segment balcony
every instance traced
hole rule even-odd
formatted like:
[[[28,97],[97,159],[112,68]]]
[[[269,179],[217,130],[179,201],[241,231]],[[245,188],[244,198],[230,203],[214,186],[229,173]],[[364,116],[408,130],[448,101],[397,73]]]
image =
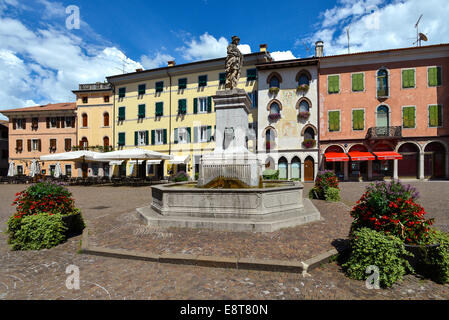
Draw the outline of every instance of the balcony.
[[[387,127],[373,127],[369,128],[367,132],[366,139],[394,139],[402,137],[402,127],[400,126],[389,126]]]
[[[109,90],[111,89],[111,85],[110,83],[106,83],[96,82],[98,83],[90,84],[79,84],[79,90],[82,91],[87,91],[104,90]]]

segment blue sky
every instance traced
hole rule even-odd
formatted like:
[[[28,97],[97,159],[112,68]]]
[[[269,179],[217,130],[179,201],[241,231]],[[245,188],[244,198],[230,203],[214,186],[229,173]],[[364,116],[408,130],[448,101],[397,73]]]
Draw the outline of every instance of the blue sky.
[[[74,96],[71,92],[80,83],[103,81],[107,76],[119,73],[124,64],[127,72],[141,67],[148,69],[166,65],[167,61],[174,59],[177,64],[225,56],[226,47],[232,35],[238,35],[241,39],[241,51],[246,53],[259,51],[259,44],[266,43],[275,60],[307,57],[304,41],[313,55],[315,40],[323,40],[325,44],[325,54],[347,53],[346,27],[350,30],[352,52],[412,46],[416,32],[414,25],[420,14],[423,14],[420,31],[426,33],[430,40],[427,44],[449,42],[449,27],[444,20],[449,14],[449,0],[389,0],[287,1],[230,1],[206,0],[184,1],[104,0],[0,0],[0,77],[4,80],[0,90],[0,110],[54,102],[74,101]],[[66,7],[74,4],[80,9],[81,24],[79,30],[66,29]]]

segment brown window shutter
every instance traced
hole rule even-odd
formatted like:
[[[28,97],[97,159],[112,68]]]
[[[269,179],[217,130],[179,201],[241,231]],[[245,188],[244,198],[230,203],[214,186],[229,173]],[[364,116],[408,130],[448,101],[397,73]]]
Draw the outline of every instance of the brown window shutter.
[[[13,130],[16,130],[16,119],[14,119],[12,120],[13,126]]]
[[[61,117],[61,128],[65,128],[65,117]]]
[[[65,151],[67,151],[67,152],[71,150],[71,139],[65,139]]]
[[[58,117],[56,119],[56,124],[57,128],[60,128],[61,127],[60,123],[61,119],[62,118]]]
[[[27,141],[28,152],[31,152],[31,141],[29,138]]]
[[[23,122],[23,129],[26,129],[26,120],[24,117]]]
[[[72,122],[71,125],[72,123],[72,128],[75,128],[75,117],[72,117]]]
[[[38,142],[38,151],[41,152],[42,148],[40,147],[42,147],[41,143],[41,139],[39,139]]]
[[[50,119],[48,116],[46,119],[46,127],[49,128],[50,128]]]

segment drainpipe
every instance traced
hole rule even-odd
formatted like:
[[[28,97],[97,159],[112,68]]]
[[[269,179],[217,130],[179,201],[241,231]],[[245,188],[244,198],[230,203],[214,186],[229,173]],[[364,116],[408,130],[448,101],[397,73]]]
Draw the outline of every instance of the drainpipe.
[[[113,96],[113,107],[112,114],[113,130],[113,134],[112,143],[113,149],[115,149],[116,135],[116,119],[115,115],[116,105],[116,95],[115,97],[116,90],[115,85],[111,84]]]

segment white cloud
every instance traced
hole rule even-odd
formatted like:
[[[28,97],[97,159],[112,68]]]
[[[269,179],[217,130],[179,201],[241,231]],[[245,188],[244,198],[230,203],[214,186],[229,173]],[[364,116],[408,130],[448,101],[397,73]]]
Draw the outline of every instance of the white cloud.
[[[449,15],[449,2],[445,0],[412,0],[404,1],[396,0],[388,4],[379,0],[367,0],[358,4],[351,0],[345,0],[338,3],[336,7],[325,11],[322,16],[322,20],[318,30],[312,37],[313,42],[320,40],[324,41],[326,55],[347,53],[347,41],[346,28],[350,27],[350,48],[352,53],[359,52],[413,46],[416,36],[416,30],[414,26],[420,14],[424,14],[420,24],[420,31],[428,36],[429,42],[422,44],[434,44],[449,42],[449,26],[444,19]]]
[[[296,58],[290,50],[286,50],[288,51],[280,51],[270,52],[271,57],[275,60],[273,61],[280,61],[285,60],[296,59]]]
[[[198,40],[194,38],[189,41],[185,41],[186,46],[175,49],[180,52],[186,60],[193,61],[204,60],[216,58],[225,57],[227,53],[227,47],[229,43],[225,37],[221,37],[217,40],[214,36],[210,35],[207,32],[200,36]],[[251,53],[251,49],[249,45],[245,44],[240,44],[239,48],[243,54]]]
[[[153,58],[152,58],[147,55],[143,55],[140,60],[141,60],[142,65],[147,69],[152,69],[164,66],[166,66],[168,61],[174,61],[175,59],[171,55],[158,52]]]

